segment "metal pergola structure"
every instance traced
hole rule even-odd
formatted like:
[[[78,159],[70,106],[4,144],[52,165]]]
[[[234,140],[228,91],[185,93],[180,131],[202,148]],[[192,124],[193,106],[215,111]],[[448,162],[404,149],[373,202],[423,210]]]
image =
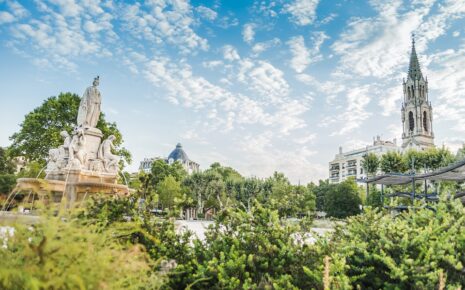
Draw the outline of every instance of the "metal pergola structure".
[[[372,177],[371,178],[357,179],[357,182],[366,183],[367,196],[368,196],[370,184],[381,185],[381,199],[384,205],[384,185],[406,185],[411,184],[411,192],[396,192],[385,196],[390,198],[395,197],[405,197],[413,199],[411,200],[420,199],[431,202],[438,201],[439,197],[437,192],[430,194],[427,193],[427,181],[454,181],[456,182],[465,181],[465,159],[431,172],[416,174],[415,172],[403,174],[399,173],[394,173],[384,174]],[[422,182],[424,185],[424,189],[422,194],[417,194],[416,192],[417,182]],[[465,198],[465,192],[457,192],[454,196],[454,198]],[[397,210],[404,210],[408,209],[408,206],[401,206],[396,207]]]

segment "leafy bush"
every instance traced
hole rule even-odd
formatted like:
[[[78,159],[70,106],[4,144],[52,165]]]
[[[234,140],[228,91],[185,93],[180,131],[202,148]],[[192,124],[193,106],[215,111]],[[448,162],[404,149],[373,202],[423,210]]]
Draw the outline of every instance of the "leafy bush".
[[[0,289],[157,289],[162,282],[161,275],[156,272],[150,272],[152,266],[143,247],[139,245],[124,245],[116,241],[108,231],[99,231],[95,226],[89,225],[84,227],[73,221],[67,221],[57,217],[43,217],[40,223],[30,226],[15,224],[13,235],[7,235],[6,246],[0,248]]]
[[[187,286],[194,289],[308,289],[322,286],[320,280],[308,278],[304,271],[304,264],[312,268],[314,264],[322,264],[322,260],[313,248],[297,242],[298,228],[293,226],[281,223],[277,211],[273,211],[256,204],[250,212],[242,211],[225,211],[218,217],[218,221],[206,233],[205,242],[194,240],[195,259],[190,262],[190,267],[183,268],[192,270],[182,281],[178,281],[177,288],[182,289]]]
[[[0,194],[7,195],[12,191],[16,183],[16,176],[13,174],[0,174]]]
[[[325,209],[328,215],[333,217],[340,218],[345,218],[350,216],[355,215],[360,213],[360,207],[359,207],[362,202],[360,198],[358,193],[358,189],[357,185],[353,179],[348,179],[332,187],[327,193],[325,197]]]
[[[344,270],[340,275],[349,277],[353,287],[360,287],[364,289],[437,289],[441,275],[446,284],[454,289],[458,289],[461,285],[465,285],[465,209],[459,201],[443,202],[438,203],[435,211],[429,209],[411,210],[394,217],[379,210],[367,210],[364,214],[349,218],[346,225],[337,229],[327,250],[334,260],[345,265]]]

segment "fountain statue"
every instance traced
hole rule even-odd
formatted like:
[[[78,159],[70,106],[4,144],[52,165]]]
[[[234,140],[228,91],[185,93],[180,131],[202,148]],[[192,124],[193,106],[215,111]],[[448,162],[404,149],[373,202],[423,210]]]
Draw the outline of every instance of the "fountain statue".
[[[45,180],[30,178],[19,178],[17,184],[17,190],[25,189],[33,191],[39,194],[54,193],[52,197],[55,201],[60,201],[62,197],[66,198],[67,206],[72,205],[75,201],[84,199],[87,195],[96,193],[126,195],[130,193],[128,187],[117,183],[120,157],[111,152],[115,149],[113,142],[116,136],[112,135],[102,141],[103,134],[96,126],[99,120],[102,97],[98,88],[99,82],[98,75],[94,80],[92,85],[86,89],[81,99],[76,120],[76,126],[72,132],[63,131],[59,134],[63,139],[63,145],[50,149],[45,172]]]

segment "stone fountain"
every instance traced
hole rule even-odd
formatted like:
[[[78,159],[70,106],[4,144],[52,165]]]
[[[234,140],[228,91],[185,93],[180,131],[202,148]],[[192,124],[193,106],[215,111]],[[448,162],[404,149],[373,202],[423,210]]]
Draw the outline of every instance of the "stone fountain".
[[[63,144],[57,148],[50,149],[45,172],[45,179],[29,178],[22,178],[18,179],[15,191],[28,191],[36,193],[40,198],[44,198],[54,202],[60,202],[64,196],[68,206],[75,202],[85,199],[87,195],[99,193],[117,195],[126,195],[130,193],[128,187],[117,183],[120,157],[112,153],[115,136],[112,135],[103,140],[103,134],[96,126],[100,115],[101,95],[98,89],[99,77],[95,77],[92,85],[86,89],[81,100],[77,117],[77,124],[72,132],[62,131],[60,135],[63,139]]]

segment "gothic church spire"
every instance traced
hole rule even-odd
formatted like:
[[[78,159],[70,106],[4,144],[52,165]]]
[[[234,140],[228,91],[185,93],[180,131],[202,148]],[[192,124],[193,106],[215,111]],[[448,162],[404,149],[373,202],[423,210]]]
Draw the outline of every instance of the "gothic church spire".
[[[412,79],[413,80],[418,80],[423,78],[420,66],[415,47],[415,36],[416,35],[412,34],[412,48],[410,57],[410,61],[408,73],[408,77]]]

